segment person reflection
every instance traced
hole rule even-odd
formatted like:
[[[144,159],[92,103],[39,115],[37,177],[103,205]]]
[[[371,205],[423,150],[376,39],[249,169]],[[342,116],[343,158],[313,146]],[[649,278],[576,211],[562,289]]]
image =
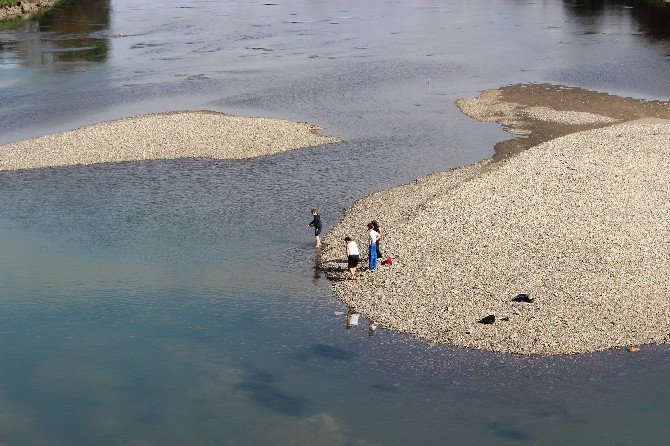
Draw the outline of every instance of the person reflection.
[[[369,325],[368,334],[369,336],[373,336],[379,324],[370,320],[369,321]]]
[[[321,250],[317,250],[315,254],[315,264],[313,273],[313,277],[312,282],[315,286],[321,276],[322,270],[322,254]]]
[[[354,309],[350,308],[349,309],[346,314],[346,318],[345,327],[348,330],[352,328],[352,326],[358,325],[360,314],[355,311]]]

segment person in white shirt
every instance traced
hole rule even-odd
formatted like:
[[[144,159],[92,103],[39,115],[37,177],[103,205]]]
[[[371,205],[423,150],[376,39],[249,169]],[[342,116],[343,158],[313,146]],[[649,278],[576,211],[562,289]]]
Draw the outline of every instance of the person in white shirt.
[[[359,250],[357,243],[347,236],[344,240],[346,247],[346,253],[348,261],[348,269],[350,273],[350,279],[355,281],[355,274],[356,268],[358,264],[360,255]]]
[[[382,231],[380,228],[379,224],[376,220],[372,220],[371,223],[373,225],[373,229],[378,233],[377,244],[377,250],[376,248],[377,254],[377,259],[380,260],[382,259],[382,254],[380,244],[380,240],[382,237]]]

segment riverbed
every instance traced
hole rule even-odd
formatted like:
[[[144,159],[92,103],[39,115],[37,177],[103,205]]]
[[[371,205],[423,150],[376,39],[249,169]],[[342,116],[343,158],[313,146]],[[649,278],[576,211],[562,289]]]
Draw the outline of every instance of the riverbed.
[[[565,2],[436,2],[403,4],[379,2],[183,2],[170,7],[159,1],[136,3],[100,1],[65,3],[43,19],[0,32],[0,144],[130,116],[179,110],[212,110],[229,114],[311,122],[344,140],[325,150],[309,148],[252,160],[188,160],[154,161],[2,173],[0,177],[0,327],[0,442],[11,444],[445,444],[664,444],[668,439],[668,346],[645,348],[634,355],[620,349],[585,355],[530,358],[438,346],[380,327],[370,337],[367,319],[346,330],[346,306],[335,299],[314,252],[309,209],[318,207],[328,232],[342,216],[342,210],[364,195],[492,156],[495,144],[510,137],[496,124],[479,123],[461,114],[452,102],[504,84],[551,82],[639,98],[668,100],[668,30],[653,20],[668,11],[620,2],[602,2],[594,9]]]

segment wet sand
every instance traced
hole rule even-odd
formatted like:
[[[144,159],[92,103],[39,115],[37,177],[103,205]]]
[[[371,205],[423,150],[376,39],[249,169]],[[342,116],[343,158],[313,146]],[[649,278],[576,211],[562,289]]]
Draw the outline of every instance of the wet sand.
[[[343,219],[326,238],[322,262],[339,298],[363,314],[389,328],[415,334],[431,342],[517,354],[571,354],[644,344],[670,342],[670,286],[665,279],[670,271],[670,124],[667,103],[640,101],[558,86],[524,85],[483,92],[478,98],[457,101],[460,109],[479,120],[497,122],[526,138],[504,142],[494,159],[421,179],[416,182],[366,197],[346,211]],[[397,257],[395,265],[360,274],[358,281],[346,281],[342,239],[348,234],[365,247],[365,224],[374,218],[382,223],[384,256]],[[512,301],[517,294],[529,294],[532,303]],[[496,316],[492,325],[477,322],[489,315]],[[529,140],[541,142],[524,151]]]
[[[315,133],[320,128],[305,122],[293,122],[275,119],[237,117],[209,111],[194,112],[179,112],[145,115],[97,124],[78,129],[0,146],[0,171],[135,161],[151,159],[203,158],[222,159],[239,159],[270,155],[289,150],[338,142],[339,138],[323,136]]]
[[[643,118],[657,118],[670,120],[670,107],[667,101],[646,101],[587,90],[582,88],[548,84],[519,84],[485,91],[475,98],[464,98],[456,101],[457,107],[465,114],[483,122],[494,122],[502,125],[506,131],[523,137],[503,141],[495,145],[494,161],[501,160],[534,146],[558,137],[581,131],[604,127],[616,123],[620,123]]]

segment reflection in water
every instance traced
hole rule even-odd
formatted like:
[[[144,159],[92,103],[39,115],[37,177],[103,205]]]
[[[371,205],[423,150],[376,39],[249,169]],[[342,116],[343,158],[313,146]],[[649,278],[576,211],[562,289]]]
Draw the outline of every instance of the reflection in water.
[[[632,17],[637,21],[640,28],[646,35],[654,39],[663,40],[670,40],[670,6],[666,3],[660,3],[653,1],[643,1],[641,2],[636,2],[636,6],[631,11]]]
[[[347,330],[352,328],[352,326],[357,326],[359,320],[360,314],[356,312],[352,309],[350,308],[346,314],[346,318],[345,327]]]
[[[642,33],[654,39],[661,40],[670,40],[670,5],[654,0],[631,1],[609,0],[563,0],[567,13],[577,18],[587,19],[598,28],[592,32],[605,32],[599,27],[607,25],[606,21],[598,22],[603,16],[615,14],[624,17],[630,16],[636,23]]]
[[[350,330],[354,326],[359,326],[360,313],[356,312],[353,308],[349,308],[345,316],[345,329]],[[373,336],[378,328],[379,324],[370,319],[368,327],[368,335]]]
[[[16,27],[12,32],[7,31],[6,36],[2,36],[3,43],[0,47],[0,61],[11,60],[27,66],[38,66],[49,67],[57,71],[68,71],[75,70],[79,64],[73,64],[73,62],[99,62],[107,59],[110,47],[106,32],[110,24],[110,0],[64,0],[55,7],[24,22],[16,21],[8,22],[8,27]]]
[[[20,17],[14,17],[4,20],[0,20],[0,31],[10,30],[18,27],[23,21],[24,20]],[[2,41],[0,41],[0,52],[2,49],[2,45],[3,45]]]
[[[315,258],[315,262],[313,278],[312,282],[315,286],[316,285],[322,273],[322,250],[320,249],[316,249]]]

